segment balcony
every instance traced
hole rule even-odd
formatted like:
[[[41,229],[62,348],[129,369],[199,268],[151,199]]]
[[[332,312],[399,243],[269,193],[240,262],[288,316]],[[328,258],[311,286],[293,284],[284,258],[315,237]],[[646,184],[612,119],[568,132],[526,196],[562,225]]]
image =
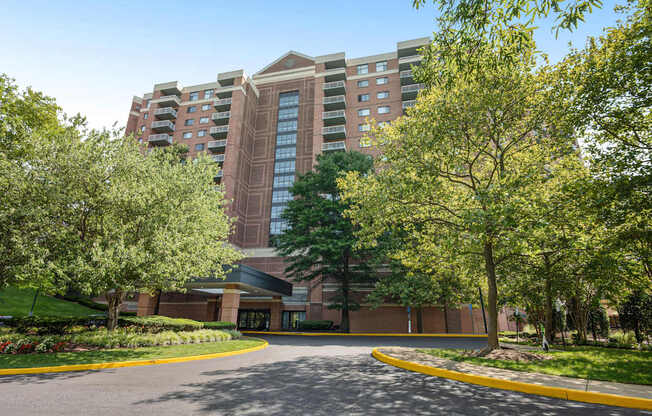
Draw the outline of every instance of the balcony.
[[[219,163],[223,163],[225,159],[225,154],[219,154],[211,156],[211,158],[214,162]]]
[[[175,95],[180,96],[182,92],[182,89],[180,85],[177,81],[172,81],[174,82],[170,82],[158,84],[155,85],[155,90],[159,90],[164,95]]]
[[[211,116],[212,121],[217,125],[225,125],[229,124],[230,115],[230,111],[223,111],[225,112],[221,112],[213,113]]]
[[[399,59],[399,71],[402,71],[411,69],[412,65],[419,65],[423,57],[420,55],[410,55],[412,56],[407,56],[400,58]]]
[[[328,111],[335,110],[341,110],[345,108],[346,104],[345,95],[337,95],[339,96],[324,97],[323,101],[324,109]]]
[[[154,111],[154,117],[158,120],[171,120],[176,119],[177,115],[177,111],[174,108],[170,107],[165,107],[163,108],[159,108]]]
[[[407,85],[414,84],[413,73],[414,72],[410,69],[411,70],[405,70],[400,72],[400,81],[401,85]]]
[[[227,141],[226,139],[222,139],[224,140],[210,141],[207,144],[207,149],[210,151],[214,152],[221,151],[219,150],[224,151],[225,147],[226,147]]]
[[[325,126],[329,126],[342,124],[346,124],[346,114],[345,110],[337,110],[333,111],[322,112],[322,118]]]
[[[162,146],[171,145],[173,140],[173,137],[168,134],[155,134],[148,137],[148,141],[151,145],[156,146]]]
[[[337,125],[339,126],[322,127],[322,136],[326,139],[346,139],[346,131],[344,125]]]
[[[346,146],[344,141],[339,141],[341,142],[333,142],[323,143],[322,146],[322,152],[337,151],[346,151]]]
[[[403,101],[416,99],[417,96],[419,91],[425,88],[425,84],[413,84],[411,85],[406,85],[401,87],[401,91],[402,99]]]
[[[224,126],[210,127],[209,133],[212,137],[217,138],[226,138],[228,134],[229,128],[230,127],[228,125]]]
[[[230,110],[232,99],[230,98],[224,98],[222,99],[218,99],[214,100],[214,108],[218,111],[225,111]]]
[[[322,75],[323,73],[325,82],[331,82],[345,80],[346,78],[346,68],[334,68],[332,69],[328,69],[321,73],[319,74]]]
[[[329,96],[340,95],[345,94],[345,81],[335,81],[333,82],[328,82],[323,84],[323,91],[325,96]]]
[[[221,180],[223,176],[223,170],[219,170],[217,174],[214,177],[214,182],[219,183]]]
[[[181,104],[181,100],[178,96],[174,95],[165,95],[167,96],[162,96],[158,98],[151,101],[152,104],[158,104],[160,108],[167,107],[177,107]]]
[[[406,101],[403,101],[402,106],[403,112],[405,113],[407,108],[413,107],[415,105],[416,101],[417,100],[410,100]]]
[[[175,130],[175,124],[172,122],[168,120],[164,120],[162,121],[156,121],[152,122],[151,127],[152,131],[156,132],[157,133],[165,133],[174,132]]]

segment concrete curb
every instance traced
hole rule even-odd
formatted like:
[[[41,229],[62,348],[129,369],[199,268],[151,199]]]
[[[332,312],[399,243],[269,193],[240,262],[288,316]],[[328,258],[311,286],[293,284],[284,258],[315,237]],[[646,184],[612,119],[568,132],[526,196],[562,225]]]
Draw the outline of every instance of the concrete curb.
[[[218,353],[190,356],[159,359],[132,361],[114,362],[87,364],[42,367],[24,368],[0,369],[0,376],[5,375],[36,374],[74,371],[95,370],[126,367],[165,364],[226,357],[252,352],[266,348],[270,345],[265,340],[261,345],[254,347],[233,351]]]
[[[589,392],[573,389],[552,387],[495,378],[443,369],[398,359],[382,353],[376,348],[372,352],[372,356],[382,362],[400,368],[433,376],[451,379],[463,382],[495,388],[562,399],[583,402],[647,410],[652,410],[652,400],[638,397],[614,395],[605,393]]]
[[[487,334],[406,334],[384,333],[340,333],[314,332],[285,332],[263,331],[240,331],[244,334],[281,335],[315,336],[368,336],[399,337],[438,337],[461,338],[487,338]]]

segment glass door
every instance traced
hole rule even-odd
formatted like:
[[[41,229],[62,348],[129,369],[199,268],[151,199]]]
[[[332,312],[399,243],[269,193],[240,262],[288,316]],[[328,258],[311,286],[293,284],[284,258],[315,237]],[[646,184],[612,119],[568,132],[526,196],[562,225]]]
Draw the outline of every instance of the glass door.
[[[270,310],[239,310],[238,317],[238,329],[245,330],[268,330],[271,316]]]

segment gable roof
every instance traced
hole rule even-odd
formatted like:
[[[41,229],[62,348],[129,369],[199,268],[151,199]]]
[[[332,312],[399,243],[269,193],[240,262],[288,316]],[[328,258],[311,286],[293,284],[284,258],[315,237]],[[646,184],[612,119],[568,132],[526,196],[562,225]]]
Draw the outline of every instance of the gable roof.
[[[254,74],[255,75],[263,74],[267,72],[276,72],[285,69],[291,69],[313,65],[315,60],[314,57],[309,56],[296,51],[290,50]],[[291,62],[291,66],[280,69],[276,69],[276,65],[284,61]]]

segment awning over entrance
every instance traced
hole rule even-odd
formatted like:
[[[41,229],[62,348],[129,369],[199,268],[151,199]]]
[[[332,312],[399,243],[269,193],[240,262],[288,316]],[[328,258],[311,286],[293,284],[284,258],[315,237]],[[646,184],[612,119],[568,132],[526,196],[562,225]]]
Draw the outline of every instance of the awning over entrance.
[[[238,289],[245,292],[249,295],[256,296],[292,296],[292,284],[286,281],[246,265],[236,264],[233,268],[227,275],[226,279],[205,278],[191,281],[186,286],[193,289],[222,289],[226,288],[233,289]]]

